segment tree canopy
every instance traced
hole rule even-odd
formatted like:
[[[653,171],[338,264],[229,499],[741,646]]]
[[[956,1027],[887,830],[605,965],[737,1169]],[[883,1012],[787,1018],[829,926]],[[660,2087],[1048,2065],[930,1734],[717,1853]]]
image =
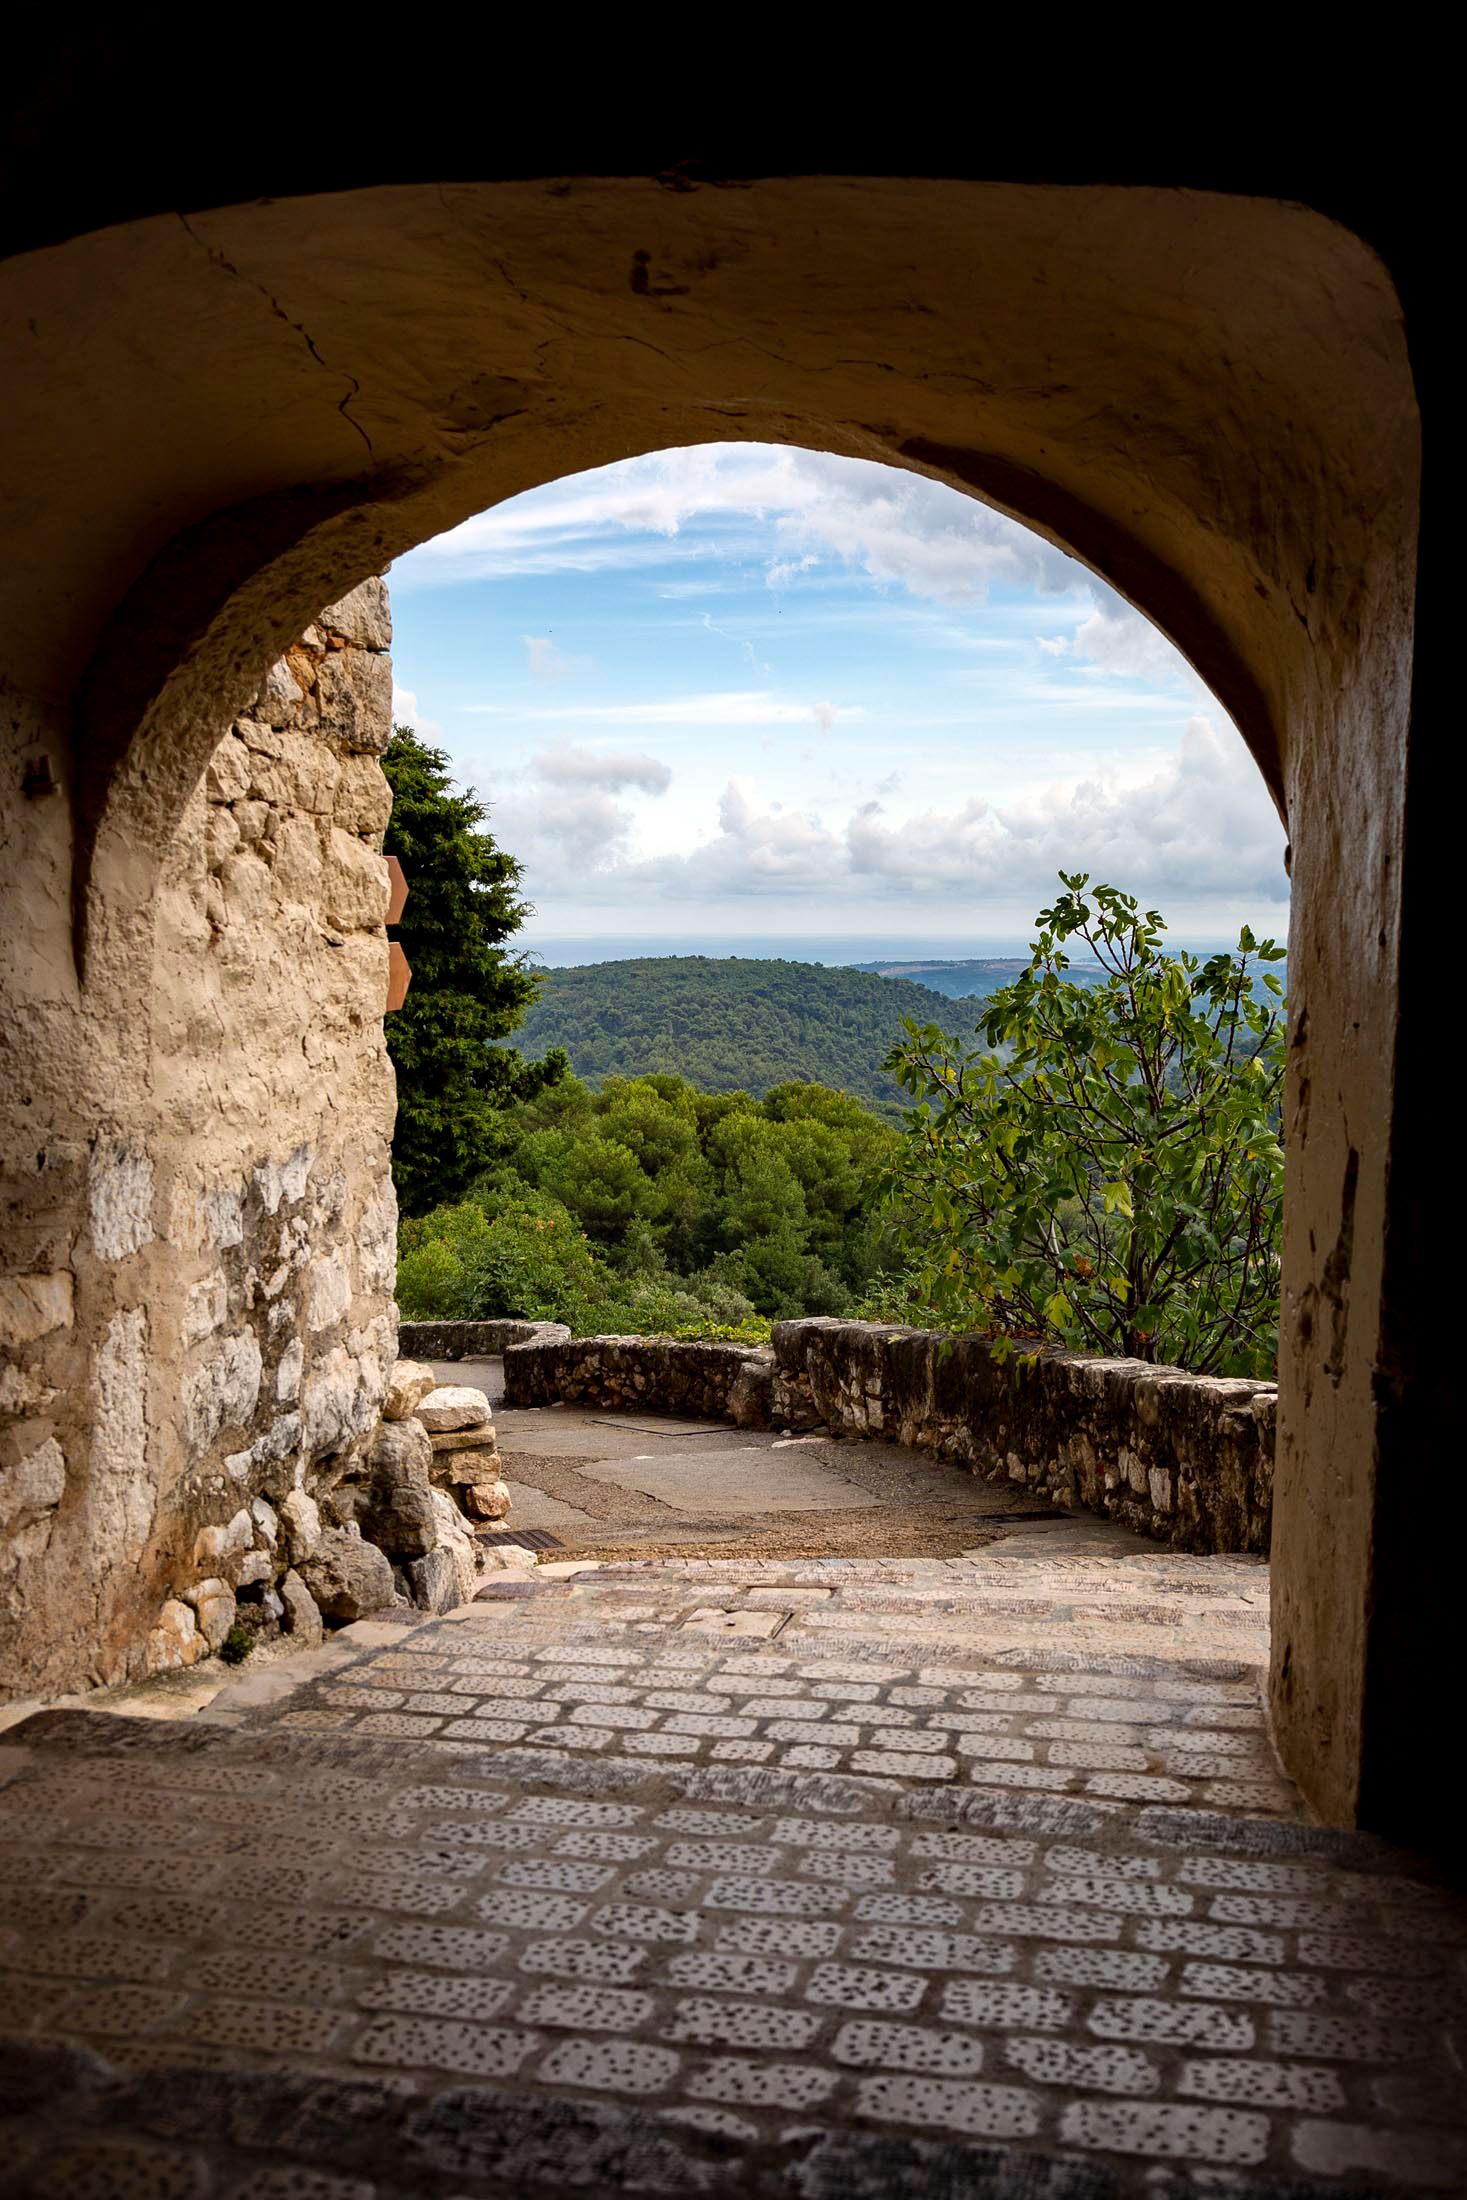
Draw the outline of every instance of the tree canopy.
[[[684,1076],[707,1092],[746,1091],[758,1096],[787,1081],[813,1081],[848,1092],[896,1121],[903,1107],[900,1089],[883,1065],[906,1016],[924,1020],[948,1005],[923,985],[858,970],[776,959],[663,956],[547,970],[542,992],[525,1019],[522,1042],[529,1054],[563,1046],[574,1072],[587,1080],[666,1073]]]
[[[399,857],[410,887],[397,933],[413,972],[406,1003],[387,1021],[387,1043],[397,1074],[398,1112],[392,1165],[400,1206],[411,1217],[458,1198],[487,1167],[504,1141],[507,1108],[534,1095],[563,1074],[564,1056],[556,1052],[537,1064],[496,1043],[517,1027],[536,995],[539,981],[523,955],[505,947],[530,911],[519,895],[520,865],[497,846],[487,828],[487,809],[470,791],[453,789],[447,756],[399,725],[381,761],[395,797],[384,850]]]
[[[560,1317],[578,1328],[633,1329],[744,1325],[752,1318],[849,1311],[879,1279],[892,1250],[874,1193],[892,1158],[894,1131],[848,1096],[815,1084],[787,1083],[758,1100],[748,1093],[709,1094],[672,1075],[609,1082],[598,1093],[571,1075],[522,1104],[500,1157],[464,1202],[403,1226],[398,1296],[407,1315],[419,1318]]]
[[[1283,950],[1243,929],[1236,954],[1166,954],[1161,915],[1080,873],[1060,875],[1065,891],[1041,916],[1028,970],[988,1000],[972,1046],[931,1024],[911,1022],[889,1065],[925,1111],[913,1116],[888,1185],[920,1300],[950,1320],[1093,1351],[1175,1362],[1194,1370],[1270,1376],[1276,1360],[1283,1158],[1280,1118],[1284,1057]],[[1070,944],[1079,940],[1106,972],[1099,984],[1068,977]]]

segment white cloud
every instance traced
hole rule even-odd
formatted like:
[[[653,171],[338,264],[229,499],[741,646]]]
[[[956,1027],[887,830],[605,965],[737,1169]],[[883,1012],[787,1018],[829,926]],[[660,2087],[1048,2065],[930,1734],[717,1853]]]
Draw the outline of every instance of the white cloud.
[[[392,693],[392,723],[408,726],[425,740],[435,745],[444,742],[443,727],[437,722],[424,716],[421,712],[416,692],[394,685]]]
[[[1166,681],[1176,676],[1179,660],[1174,646],[1156,627],[1121,601],[1112,598],[1109,603],[1099,603],[1076,629],[1070,646],[1077,660],[1101,674],[1133,679]],[[1041,641],[1041,649],[1051,646]]]
[[[765,561],[771,527],[783,554],[766,563],[771,587],[787,586],[829,558],[922,596],[951,601],[979,599],[994,580],[1010,580],[1053,591],[1074,586],[1073,568],[1063,555],[1017,522],[926,477],[873,462],[787,447],[710,444],[652,454],[572,477],[507,501],[413,551],[396,565],[393,585],[400,589],[513,574],[629,569],[666,562],[667,543],[695,518],[715,524],[716,540],[689,546],[687,555],[724,556],[738,550]],[[694,576],[675,584],[686,594],[699,585]]]
[[[1282,903],[1288,893],[1282,867],[1283,833],[1255,768],[1237,735],[1200,716],[1190,719],[1175,750],[1144,780],[1113,770],[991,801],[975,793],[952,809],[932,807],[900,817],[880,798],[861,803],[839,824],[761,797],[745,777],[728,780],[718,804],[718,830],[682,853],[639,858],[632,852],[630,814],[599,813],[594,830],[580,811],[543,820],[538,831],[561,851],[552,868],[587,889],[587,863],[624,904],[777,898],[813,903],[948,906],[1021,903],[1033,910],[1052,891],[1058,869],[1081,869],[1160,904],[1208,896]]]
[[[611,793],[633,788],[648,793],[663,794],[671,784],[672,772],[664,762],[646,753],[612,753],[561,744],[535,757],[532,768],[539,779],[556,786],[576,785],[596,787]]]
[[[672,726],[687,728],[806,725],[813,719],[826,732],[838,721],[863,717],[861,706],[837,706],[824,699],[815,703],[769,690],[707,691],[651,701],[603,705],[550,705],[528,709],[512,704],[466,705],[465,715],[511,716],[519,720],[550,719],[625,725]]]

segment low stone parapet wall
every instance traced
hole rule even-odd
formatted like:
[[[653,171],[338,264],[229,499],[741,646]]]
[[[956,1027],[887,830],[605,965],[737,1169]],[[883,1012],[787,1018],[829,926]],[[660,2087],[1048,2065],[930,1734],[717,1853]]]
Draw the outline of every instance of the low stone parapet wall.
[[[494,1357],[513,1345],[559,1343],[569,1339],[571,1331],[562,1323],[503,1320],[404,1321],[400,1326],[399,1348],[403,1356],[429,1362]]]
[[[1090,1509],[1186,1551],[1267,1553],[1270,1533],[1276,1387],[1257,1381],[1209,1377],[1138,1361],[1042,1351],[1030,1360],[1000,1359],[987,1339],[890,1326],[812,1319],[776,1324],[770,1351],[666,1339],[602,1338],[511,1346],[505,1353],[507,1403],[525,1406],[567,1402],[709,1416],[752,1427],[827,1428],[838,1435],[888,1439],[964,1464],[986,1479],[1004,1480],[1058,1503]]]
[[[734,1344],[637,1337],[602,1337],[569,1341],[518,1345],[505,1352],[505,1403],[521,1408],[569,1401],[610,1410],[636,1409],[739,1422],[743,1425],[769,1425],[766,1403],[751,1411],[741,1400],[751,1384],[765,1392],[772,1354]]]

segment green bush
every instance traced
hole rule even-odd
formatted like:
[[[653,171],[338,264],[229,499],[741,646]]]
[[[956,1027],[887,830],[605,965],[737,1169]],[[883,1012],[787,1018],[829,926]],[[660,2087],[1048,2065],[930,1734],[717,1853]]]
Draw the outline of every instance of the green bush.
[[[1028,971],[992,997],[971,1045],[931,1025],[913,1025],[889,1064],[919,1103],[889,1182],[916,1299],[938,1319],[1076,1349],[1172,1362],[1202,1372],[1272,1376],[1277,1351],[1283,1151],[1279,1134],[1284,1055],[1283,950],[1242,930],[1236,955],[1167,955],[1161,916],[1084,874],[1060,875],[1066,891],[1042,916]],[[1069,979],[1068,945],[1078,938],[1106,973],[1098,984]]]

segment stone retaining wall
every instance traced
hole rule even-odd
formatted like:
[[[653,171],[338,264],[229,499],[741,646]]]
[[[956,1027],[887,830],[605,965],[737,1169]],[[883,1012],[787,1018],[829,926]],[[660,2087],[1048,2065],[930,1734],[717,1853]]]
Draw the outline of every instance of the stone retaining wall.
[[[568,1341],[572,1332],[562,1323],[516,1320],[454,1321],[406,1321],[400,1325],[400,1349],[405,1356],[428,1362],[481,1358],[499,1355],[509,1347],[529,1343],[552,1343]]]
[[[841,1435],[887,1439],[962,1463],[986,1479],[1004,1479],[1064,1505],[1083,1506],[1186,1551],[1267,1553],[1270,1533],[1276,1387],[1256,1381],[1207,1377],[1137,1361],[1043,1351],[1029,1364],[999,1360],[985,1339],[888,1326],[813,1319],[776,1324],[772,1351],[658,1339],[607,1338],[512,1346],[505,1354],[507,1403],[539,1406],[561,1399],[600,1406],[708,1415],[752,1427],[827,1428]]]
[[[395,1096],[382,1022],[388,975],[388,870],[381,852],[392,796],[378,759],[392,732],[387,590],[372,579],[320,614],[221,734],[146,900],[148,981],[134,1002],[95,1001],[65,1060],[47,1051],[37,1026],[20,1030],[15,1051],[38,1093],[43,1075],[73,1089],[71,1135],[9,1142],[18,1161],[0,1188],[0,1697],[130,1677],[199,1656],[228,1597],[274,1599],[286,1560],[302,1557],[318,1502],[357,1470],[397,1355],[396,1206],[389,1167]],[[133,1051],[106,1070],[117,1032]],[[88,1083],[107,1085],[104,1109],[88,1104]]]

